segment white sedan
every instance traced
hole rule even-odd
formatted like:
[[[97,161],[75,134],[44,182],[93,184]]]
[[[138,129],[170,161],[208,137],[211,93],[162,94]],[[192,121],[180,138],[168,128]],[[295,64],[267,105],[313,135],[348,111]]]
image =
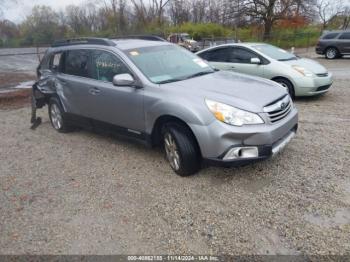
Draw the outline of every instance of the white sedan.
[[[310,96],[322,94],[328,91],[333,82],[332,74],[324,67],[314,60],[299,57],[275,46],[263,43],[236,43],[234,44],[229,44],[212,47],[201,51],[196,54],[202,58],[208,61],[213,67],[221,70],[237,72],[261,77],[269,79],[279,83],[286,88],[292,97],[297,96]]]

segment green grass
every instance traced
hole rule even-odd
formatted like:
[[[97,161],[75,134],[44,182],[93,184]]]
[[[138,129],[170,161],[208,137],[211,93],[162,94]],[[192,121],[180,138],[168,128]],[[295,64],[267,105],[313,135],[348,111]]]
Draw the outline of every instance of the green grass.
[[[281,29],[275,28],[269,39],[264,41],[262,35],[262,33],[254,31],[252,28],[247,28],[239,29],[238,32],[239,39],[244,42],[262,42],[262,41],[284,48],[296,47],[296,48],[312,46],[316,45],[317,42],[320,36],[320,29],[317,27],[308,26],[310,27],[307,27],[295,30],[293,29]]]
[[[161,27],[151,24],[142,28],[142,32],[135,32],[133,33],[148,34],[157,34],[166,37],[171,33],[188,33],[196,40],[201,40],[205,38],[234,38],[238,37],[242,42],[267,42],[283,48],[314,46],[317,42],[321,31],[318,26],[307,26],[303,28],[296,29],[280,28],[274,28],[270,38],[268,40],[264,41],[262,35],[262,30],[253,26],[240,28],[236,31],[232,28],[226,27],[218,24],[208,23],[195,24],[193,23],[185,23],[178,26],[172,26],[165,24]],[[49,36],[43,35],[43,32],[36,34],[23,35],[18,38],[10,39],[5,42],[0,41],[0,47],[14,47],[27,46],[46,45],[53,41],[52,39],[61,38],[79,37],[79,36],[70,31],[66,31],[63,36],[53,36],[50,30],[46,32]],[[107,31],[95,32],[88,32],[81,34],[84,36],[107,37],[114,37],[115,33],[111,30],[105,30]]]

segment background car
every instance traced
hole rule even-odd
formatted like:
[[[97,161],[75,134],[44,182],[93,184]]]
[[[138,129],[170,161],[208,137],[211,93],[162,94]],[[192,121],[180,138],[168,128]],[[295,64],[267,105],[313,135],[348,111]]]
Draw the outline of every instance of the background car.
[[[328,59],[333,59],[338,58],[344,56],[342,55],[350,54],[350,31],[330,31],[322,35],[317,44],[316,49],[316,53],[322,55],[326,55],[324,56]]]
[[[187,49],[192,52],[196,52],[199,51],[199,47],[198,42],[191,38],[189,34],[185,33],[178,33],[180,34],[175,33],[170,35],[169,36],[167,40],[172,43],[178,44],[178,45],[183,47]]]
[[[270,79],[280,84],[287,89],[289,93],[292,97],[297,96],[311,96],[326,93],[329,89],[333,82],[332,74],[324,67],[315,61],[308,59],[298,57],[293,54],[272,45],[261,43],[237,43],[213,47],[199,52],[196,54],[206,60],[215,68],[222,70],[238,72]]]

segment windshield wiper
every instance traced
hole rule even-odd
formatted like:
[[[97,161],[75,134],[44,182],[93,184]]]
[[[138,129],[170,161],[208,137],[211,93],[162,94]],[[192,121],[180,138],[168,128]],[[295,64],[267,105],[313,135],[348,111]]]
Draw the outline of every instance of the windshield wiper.
[[[214,71],[202,71],[204,72],[199,72],[186,77],[185,79],[188,79],[196,77],[205,75],[210,74],[216,72]]]
[[[183,78],[179,78],[169,79],[162,81],[156,83],[159,84],[163,84],[170,83],[174,82],[181,81],[192,78],[204,75],[210,74],[216,72],[214,71],[205,71],[203,72],[199,72]]]
[[[158,82],[156,83],[159,84],[163,84],[175,82],[185,80],[182,78],[175,78],[173,79],[169,79]]]
[[[291,58],[282,59],[278,59],[278,61],[287,61],[296,60],[299,58],[295,57],[291,57]]]

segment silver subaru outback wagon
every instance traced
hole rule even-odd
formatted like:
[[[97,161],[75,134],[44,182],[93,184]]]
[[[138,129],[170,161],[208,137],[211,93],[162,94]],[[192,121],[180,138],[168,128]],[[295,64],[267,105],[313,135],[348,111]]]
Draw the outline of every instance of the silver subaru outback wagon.
[[[53,128],[60,132],[69,132],[75,125],[124,135],[137,139],[151,146],[163,146],[168,160],[172,169],[181,176],[195,174],[204,163],[225,166],[240,165],[268,158],[279,152],[295,136],[298,125],[298,117],[297,110],[286,90],[272,81],[242,74],[215,70],[199,57],[182,48],[170,43],[132,39],[116,40],[93,38],[67,40],[56,42],[47,52],[38,68],[38,81],[33,87],[33,109],[40,108],[46,105]]]

